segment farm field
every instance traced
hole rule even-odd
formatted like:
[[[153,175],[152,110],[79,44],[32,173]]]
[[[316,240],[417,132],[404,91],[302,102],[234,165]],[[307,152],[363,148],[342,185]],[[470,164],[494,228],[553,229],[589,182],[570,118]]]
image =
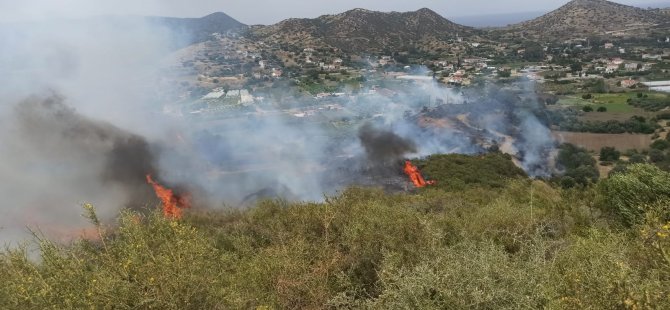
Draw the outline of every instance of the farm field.
[[[647,149],[652,142],[651,135],[637,134],[606,134],[584,133],[571,132],[553,131],[552,134],[558,141],[565,143],[569,143],[583,147],[590,151],[599,152],[602,147],[614,147],[619,150],[637,149],[638,150]]]
[[[638,92],[631,92],[629,93],[612,93],[592,94],[592,99],[583,99],[582,94],[564,97],[559,100],[558,104],[563,107],[572,106],[582,107],[587,105],[593,107],[594,111],[585,113],[579,118],[584,121],[606,121],[611,120],[624,121],[629,119],[633,116],[643,116],[649,118],[654,116],[658,113],[648,111],[628,104],[628,99],[633,99],[637,97]],[[660,94],[653,92],[640,92],[652,98],[665,96],[664,94]],[[608,110],[605,112],[599,112],[595,111],[600,107],[604,107]]]

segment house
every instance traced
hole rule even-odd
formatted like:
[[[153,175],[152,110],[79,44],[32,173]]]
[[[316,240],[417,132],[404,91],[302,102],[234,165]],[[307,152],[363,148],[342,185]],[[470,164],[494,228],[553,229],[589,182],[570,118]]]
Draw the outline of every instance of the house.
[[[624,69],[628,71],[637,71],[638,67],[638,64],[636,63],[628,63],[624,64]]]
[[[610,49],[614,48],[614,44],[612,43],[605,43],[604,46],[605,49]]]
[[[201,98],[203,100],[219,99],[225,95],[225,90],[224,90],[221,88],[216,88],[211,92]]]
[[[637,85],[638,82],[636,80],[630,79],[625,80],[621,81],[621,86],[625,88],[629,88],[634,86]]]
[[[240,90],[229,90],[226,94],[226,98],[239,98],[240,96]]]
[[[605,72],[608,73],[613,73],[619,70],[619,65],[613,64],[608,64],[605,68]]]
[[[642,59],[655,60],[660,60],[662,59],[662,55],[642,54]]]
[[[623,64],[624,62],[625,61],[621,58],[613,58],[610,62],[610,64],[619,65]]]
[[[248,90],[244,89],[242,90],[240,90],[241,103],[244,104],[249,104],[253,103],[254,99],[253,97]]]

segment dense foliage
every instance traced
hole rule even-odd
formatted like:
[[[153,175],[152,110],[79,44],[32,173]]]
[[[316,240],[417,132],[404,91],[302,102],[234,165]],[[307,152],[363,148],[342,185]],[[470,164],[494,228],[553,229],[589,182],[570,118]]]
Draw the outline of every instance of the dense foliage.
[[[654,96],[650,97],[645,94],[638,93],[637,98],[632,98],[628,100],[628,103],[633,106],[644,109],[648,111],[659,111],[664,109],[670,106],[670,101],[667,97],[663,96],[664,97]]]
[[[639,116],[634,116],[625,121],[612,120],[602,121],[586,121],[580,120],[577,112],[571,109],[565,109],[558,111],[552,111],[550,114],[551,123],[561,131],[576,132],[601,133],[619,134],[626,133],[633,133],[652,134],[660,127],[654,120]],[[584,106],[584,112],[592,112],[593,108],[590,106]]]
[[[115,226],[100,225],[90,205],[85,207],[99,233],[100,240],[81,241],[66,247],[38,238],[41,259],[31,261],[28,249],[6,250],[0,254],[0,309],[154,308],[159,309],[313,309],[324,308],[413,309],[501,309],[544,308],[557,309],[670,308],[670,224],[663,215],[657,192],[667,196],[668,175],[647,165],[634,166],[609,183],[583,189],[562,190],[541,181],[531,181],[504,167],[487,173],[500,155],[494,154],[480,159],[436,156],[421,163],[426,173],[441,184],[466,177],[463,173],[471,168],[480,180],[469,182],[455,192],[448,187],[434,187],[411,194],[387,194],[380,190],[351,188],[320,203],[290,203],[283,201],[265,201],[248,210],[192,211],[181,221],[165,220],[158,212],[146,216],[124,211]],[[641,210],[646,212],[635,212],[635,225],[620,210]],[[431,164],[451,168],[455,176],[446,171]]]
[[[427,178],[437,180],[439,180],[435,186],[447,190],[461,190],[474,187],[499,188],[505,187],[509,179],[522,177],[526,177],[526,173],[512,162],[510,155],[497,152],[485,154],[477,156],[471,156],[458,154],[440,155],[432,155],[422,160],[416,161],[416,164]]]
[[[559,153],[557,159],[557,164],[559,168],[564,170],[564,173],[560,176],[559,181],[563,188],[571,188],[577,185],[584,186],[594,183],[599,179],[599,172],[596,166],[596,161],[590,153],[586,149],[570,144],[562,144],[559,149]]]

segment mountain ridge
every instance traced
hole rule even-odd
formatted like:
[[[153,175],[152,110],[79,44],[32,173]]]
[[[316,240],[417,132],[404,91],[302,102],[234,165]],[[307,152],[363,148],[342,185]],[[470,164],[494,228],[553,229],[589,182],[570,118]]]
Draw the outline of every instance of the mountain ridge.
[[[566,38],[578,36],[609,35],[619,32],[637,28],[642,32],[650,29],[656,25],[669,22],[670,18],[654,11],[604,0],[573,0],[558,8],[534,19],[512,25],[505,29],[520,32],[530,38],[552,37],[559,38]]]
[[[408,12],[380,12],[357,8],[342,13],[330,15],[323,15],[316,18],[293,18],[284,20],[276,24],[267,26],[254,26],[251,30],[254,36],[263,39],[273,39],[283,43],[291,44],[306,43],[314,45],[324,45],[350,51],[393,49],[402,49],[414,45],[422,40],[433,39],[445,40],[462,35],[472,35],[480,32],[474,28],[457,24],[426,8]]]

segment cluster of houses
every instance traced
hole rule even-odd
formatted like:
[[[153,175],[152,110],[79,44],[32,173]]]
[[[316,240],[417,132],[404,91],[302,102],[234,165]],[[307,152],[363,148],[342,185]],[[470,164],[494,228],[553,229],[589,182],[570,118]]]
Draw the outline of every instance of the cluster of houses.
[[[609,59],[602,58],[593,60],[592,63],[596,71],[607,73],[613,73],[621,71],[631,72],[644,71],[650,71],[655,63],[648,62],[628,61],[618,57]]]

